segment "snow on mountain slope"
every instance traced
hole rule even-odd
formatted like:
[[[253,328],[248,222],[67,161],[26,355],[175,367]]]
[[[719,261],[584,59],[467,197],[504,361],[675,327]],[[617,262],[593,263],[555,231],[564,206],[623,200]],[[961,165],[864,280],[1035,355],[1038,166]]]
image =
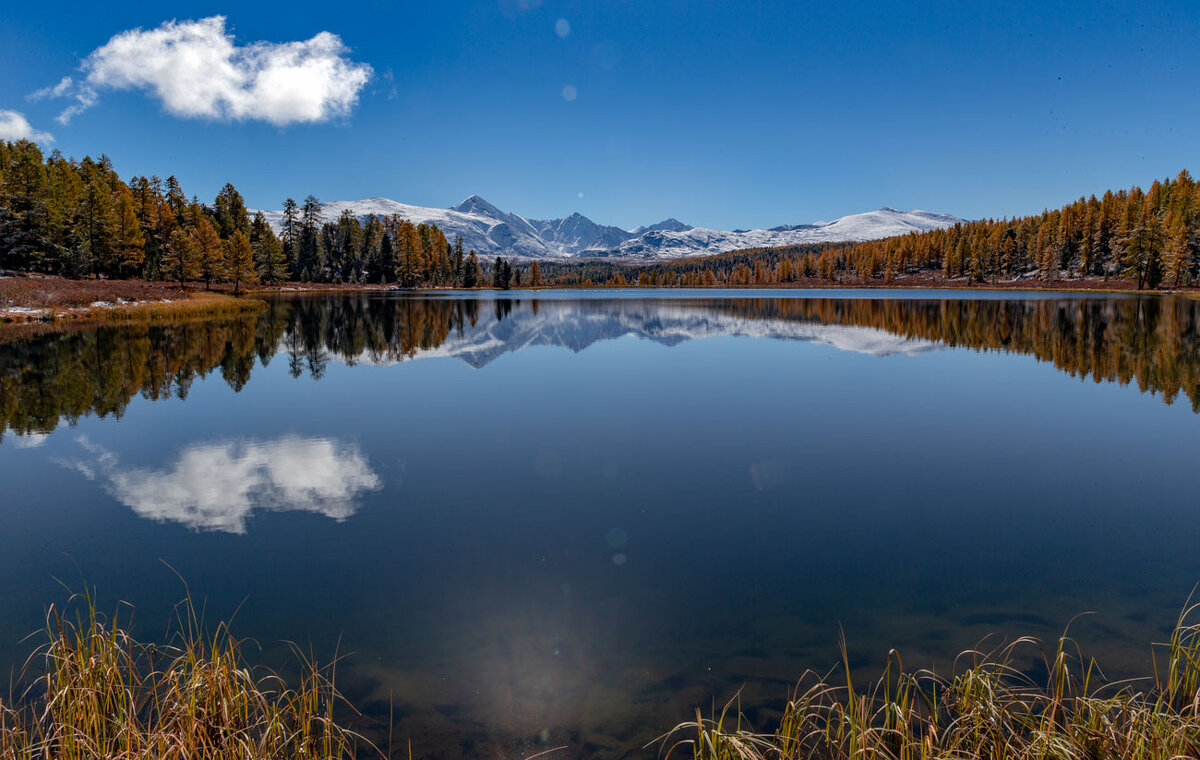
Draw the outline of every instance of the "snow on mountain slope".
[[[395,214],[416,224],[431,223],[439,227],[450,241],[461,235],[466,249],[473,249],[483,256],[499,255],[538,258],[562,257],[571,254],[551,245],[540,237],[537,229],[527,220],[514,214],[505,214],[478,196],[472,196],[456,206],[448,209],[431,208],[404,204],[385,198],[374,198],[357,201],[337,201],[321,203],[324,221],[335,221],[345,210],[364,221],[370,216],[389,217]],[[277,232],[282,229],[283,211],[265,211],[265,217]]]
[[[684,231],[658,230],[643,233],[627,241],[605,255],[632,258],[668,259],[711,254],[748,248],[873,240],[905,234],[949,227],[965,221],[956,217],[917,210],[906,212],[885,208],[880,210],[846,216],[831,222],[732,232],[702,228],[692,228]]]
[[[691,225],[686,224],[672,217],[652,225],[646,226],[639,226],[630,231],[632,235],[639,235],[646,232],[655,231],[671,231],[680,232],[694,229]]]
[[[873,240],[909,233],[949,227],[964,220],[953,216],[916,210],[904,212],[889,208],[846,216],[831,222],[760,229],[727,231],[692,227],[673,218],[631,231],[599,224],[578,213],[562,219],[534,220],[501,210],[475,194],[449,209],[414,206],[383,198],[322,203],[323,219],[333,221],[346,211],[362,220],[373,214],[382,217],[397,215],[416,223],[435,223],[451,241],[461,235],[464,247],[486,257],[498,256],[532,258],[606,257],[630,259],[670,259],[758,247]],[[264,211],[268,221],[278,232],[282,224],[282,211]]]
[[[423,358],[455,357],[479,369],[501,356],[532,346],[557,346],[580,352],[599,342],[631,336],[673,347],[690,340],[735,336],[818,343],[842,350],[875,356],[912,355],[941,349],[940,344],[920,339],[910,339],[875,328],[830,324],[812,320],[751,317],[672,302],[632,299],[628,301],[542,301],[536,311],[527,303],[518,303],[515,309],[502,319],[483,318],[449,334],[443,344],[402,355],[375,355],[368,352],[353,358],[354,363],[383,365]]]

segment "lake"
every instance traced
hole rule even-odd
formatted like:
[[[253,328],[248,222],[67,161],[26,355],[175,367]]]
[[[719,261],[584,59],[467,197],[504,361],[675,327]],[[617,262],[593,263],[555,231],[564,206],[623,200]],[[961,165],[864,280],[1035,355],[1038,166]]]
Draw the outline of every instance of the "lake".
[[[1079,612],[1070,630],[1114,677],[1149,674],[1149,644],[1164,637],[1200,576],[1200,301],[1185,298],[936,291],[637,291],[368,294],[274,299],[259,316],[0,337],[0,665],[19,667],[48,605],[93,585],[105,610],[129,601],[140,636],[161,637],[186,584],[212,621],[235,615],[234,631],[258,641],[262,663],[289,663],[288,640],[326,660],[341,652],[338,681],[377,738],[392,720],[397,753],[423,758],[522,757],[563,745],[557,757],[655,756],[643,746],[676,723],[740,694],[748,718],[765,729],[803,671],[831,669],[844,631],[851,666],[871,678],[894,647],[908,668],[943,666],[987,635],[1057,637]]]

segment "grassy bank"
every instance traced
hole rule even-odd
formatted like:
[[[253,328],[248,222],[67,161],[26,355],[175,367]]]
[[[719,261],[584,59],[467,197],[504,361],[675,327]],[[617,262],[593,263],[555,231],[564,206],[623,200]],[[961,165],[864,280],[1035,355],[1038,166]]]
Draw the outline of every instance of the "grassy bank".
[[[213,315],[222,315],[256,312],[265,306],[258,300],[192,288],[181,289],[175,284],[129,280],[75,280],[46,276],[0,276],[0,323],[56,323],[93,324],[167,320]]]
[[[1197,607],[1188,607],[1180,617],[1168,641],[1152,647],[1150,678],[1108,683],[1099,664],[1085,656],[1066,634],[1051,646],[1027,637],[989,650],[962,652],[950,673],[907,672],[898,653],[890,651],[885,671],[870,688],[862,689],[845,656],[841,667],[828,676],[809,673],[798,684],[775,731],[760,734],[746,725],[734,701],[707,719],[698,709],[694,721],[682,723],[656,743],[664,756],[689,754],[697,760],[932,760],[939,758],[982,760],[1169,760],[1200,757],[1200,626],[1187,622]]]
[[[242,653],[243,644],[222,624],[207,633],[190,602],[177,607],[177,627],[165,645],[141,644],[126,631],[116,615],[106,620],[85,597],[68,605],[73,614],[51,606],[47,618],[47,641],[29,658],[21,691],[0,702],[0,757],[4,760],[130,758],[236,758],[246,760],[298,758],[325,759],[354,757],[358,748],[371,746],[337,722],[334,711],[345,706],[333,683],[333,667],[319,668],[302,658],[300,682],[290,686],[272,672],[248,666]]]
[[[806,674],[800,681],[773,732],[754,732],[740,715],[736,699],[715,714],[683,723],[647,746],[644,757],[685,757],[701,760],[1077,760],[1169,760],[1200,757],[1200,626],[1188,622],[1193,606],[1182,614],[1168,640],[1154,647],[1147,679],[1108,683],[1101,669],[1066,635],[1048,645],[1028,637],[990,649],[963,652],[950,672],[906,671],[898,653],[890,651],[884,673],[866,689],[846,658],[831,675]],[[247,664],[242,644],[223,623],[207,632],[190,602],[179,605],[175,629],[164,645],[138,643],[117,618],[101,617],[87,598],[76,599],[64,610],[49,608],[44,642],[28,660],[19,692],[0,702],[0,758],[218,758],[261,759],[382,757],[380,751],[337,719],[355,713],[334,688],[333,667],[320,668],[298,654],[302,669],[293,686],[272,672]],[[422,750],[404,745],[395,756],[420,757]]]

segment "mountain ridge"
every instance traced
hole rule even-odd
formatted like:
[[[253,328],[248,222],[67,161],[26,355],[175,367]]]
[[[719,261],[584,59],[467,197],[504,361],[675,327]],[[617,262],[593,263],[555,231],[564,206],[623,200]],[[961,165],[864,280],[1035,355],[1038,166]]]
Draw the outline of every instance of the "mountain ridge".
[[[481,255],[539,259],[601,258],[663,260],[709,255],[740,249],[821,243],[858,242],[948,227],[966,221],[952,215],[919,210],[901,211],[889,207],[845,216],[832,221],[779,226],[766,229],[734,230],[730,231],[691,226],[672,217],[648,226],[640,226],[631,230],[600,224],[578,212],[563,218],[546,220],[530,219],[515,213],[503,211],[477,194],[446,209],[416,206],[378,197],[352,201],[333,201],[320,204],[324,221],[334,221],[345,211],[363,221],[373,214],[382,217],[397,215],[416,223],[436,224],[451,241],[461,235],[465,247]],[[282,210],[262,211],[277,233],[282,226]]]

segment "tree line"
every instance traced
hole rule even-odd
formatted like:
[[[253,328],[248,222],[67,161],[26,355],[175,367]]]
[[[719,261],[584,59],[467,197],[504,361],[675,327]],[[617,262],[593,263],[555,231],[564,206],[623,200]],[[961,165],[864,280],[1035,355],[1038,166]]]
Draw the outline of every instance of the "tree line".
[[[70,277],[138,278],[180,282],[233,283],[235,291],[245,284],[295,282],[396,284],[405,287],[521,287],[522,272],[502,258],[486,266],[474,251],[464,251],[461,237],[451,243],[435,224],[417,224],[398,216],[369,216],[364,222],[346,211],[335,220],[323,219],[320,201],[310,194],[300,204],[290,197],[285,201],[278,235],[261,211],[252,216],[238,190],[227,182],[209,205],[187,196],[175,177],[137,176],[126,182],[119,177],[108,158],[67,159],[57,150],[47,156],[30,141],[0,142],[0,269],[47,273]]]
[[[69,160],[56,150],[46,157],[35,143],[0,141],[0,268],[82,277],[102,277],[233,283],[235,290],[245,283],[307,282],[396,284],[405,287],[623,287],[688,288],[806,286],[828,283],[889,284],[906,275],[924,275],[976,284],[1071,278],[1121,279],[1142,288],[1200,286],[1200,187],[1186,170],[1143,189],[1135,187],[1082,198],[1062,208],[1027,217],[982,220],[870,242],[749,249],[716,255],[648,264],[590,260],[582,262],[513,262],[500,257],[488,263],[431,224],[416,224],[398,216],[357,218],[348,212],[326,221],[316,197],[285,200],[278,235],[261,212],[251,216],[239,191],[227,183],[210,205],[186,196],[175,177],[134,177],[127,183],[119,178],[107,157]]]
[[[804,286],[832,283],[890,284],[902,276],[923,274],[978,284],[1009,282],[1033,278],[1049,281],[1073,278],[1121,279],[1141,288],[1200,286],[1200,186],[1185,169],[1174,178],[1154,182],[1145,190],[1138,187],[1081,198],[1062,208],[1020,218],[988,219],[954,225],[949,228],[860,243],[791,246],[743,250],[722,254],[649,264],[597,261],[543,264],[544,279],[549,285],[575,287],[633,287],[690,288]]]

